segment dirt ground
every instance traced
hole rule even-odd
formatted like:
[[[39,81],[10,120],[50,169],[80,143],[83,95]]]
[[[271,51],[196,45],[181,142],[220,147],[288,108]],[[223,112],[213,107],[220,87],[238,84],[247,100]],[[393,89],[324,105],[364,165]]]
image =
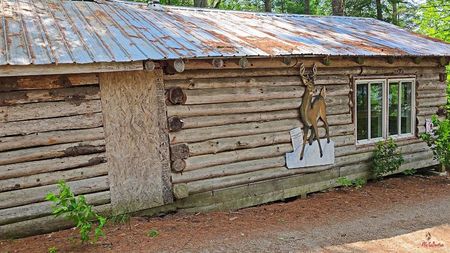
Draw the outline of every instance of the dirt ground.
[[[450,252],[450,184],[450,177],[443,177],[418,175],[414,176],[389,178],[379,182],[372,182],[360,189],[350,188],[334,189],[324,193],[311,194],[305,199],[297,199],[229,212],[200,213],[196,214],[174,214],[156,218],[132,218],[129,223],[119,224],[110,224],[106,229],[106,236],[95,243],[84,245],[79,244],[78,231],[72,229],[44,235],[30,237],[16,240],[0,241],[0,252],[47,252],[49,247],[56,247],[59,252],[305,252],[365,252],[367,248],[372,251],[411,252]],[[410,246],[403,248],[383,248],[383,245],[394,245],[403,241]],[[156,230],[159,234],[154,237],[148,236],[150,230]],[[378,240],[373,242],[362,243],[361,241]],[[407,233],[413,233],[410,238]]]

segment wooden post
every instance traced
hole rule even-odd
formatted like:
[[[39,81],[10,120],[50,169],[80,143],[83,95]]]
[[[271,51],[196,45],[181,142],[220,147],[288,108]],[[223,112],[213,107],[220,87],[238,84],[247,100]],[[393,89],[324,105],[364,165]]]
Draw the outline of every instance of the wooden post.
[[[100,78],[107,156],[109,169],[108,174],[110,185],[112,210],[114,214],[127,213],[164,205],[173,201],[170,179],[169,145],[167,133],[165,101],[161,70],[154,71],[122,72],[100,74]]]

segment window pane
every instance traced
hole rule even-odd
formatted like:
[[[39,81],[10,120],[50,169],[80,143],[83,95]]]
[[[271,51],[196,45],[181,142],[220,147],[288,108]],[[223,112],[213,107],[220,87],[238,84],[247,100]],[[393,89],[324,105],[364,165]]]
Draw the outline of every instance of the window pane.
[[[369,139],[368,138],[368,85],[366,84],[358,84],[357,87],[356,101],[357,105],[357,140]]]
[[[382,84],[380,83],[371,83],[370,87],[371,91],[371,96],[370,100],[371,106],[371,138],[375,138],[382,137],[382,108],[383,102],[382,104],[383,99]]]
[[[389,135],[397,135],[398,133],[398,117],[399,113],[398,109],[399,95],[399,86],[398,82],[391,82],[393,83],[389,83],[389,98],[388,105],[389,103],[388,112],[388,117],[389,123],[388,121],[389,129]]]
[[[411,120],[412,114],[411,116],[412,109],[411,111],[412,103],[412,83],[410,82],[402,82],[401,87],[400,93],[401,101],[401,133],[412,133],[411,128]]]

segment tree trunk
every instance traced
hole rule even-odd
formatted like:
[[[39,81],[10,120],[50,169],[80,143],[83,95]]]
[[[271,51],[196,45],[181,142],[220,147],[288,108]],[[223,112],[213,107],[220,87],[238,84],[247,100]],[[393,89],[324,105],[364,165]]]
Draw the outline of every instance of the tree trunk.
[[[270,0],[264,0],[265,12],[272,12],[272,1]]]
[[[194,6],[197,7],[203,8],[207,7],[207,0],[194,0]]]
[[[333,14],[331,15],[338,16],[343,16],[344,14],[344,0],[332,0],[332,8]]]
[[[310,0],[305,0],[304,5],[305,3],[304,12],[306,14],[311,14],[310,11]]]
[[[377,17],[378,20],[383,20],[382,13],[382,5],[381,0],[376,0]]]
[[[392,6],[392,23],[396,25],[398,25],[398,1],[396,0],[391,0]]]
[[[221,2],[221,0],[215,0],[213,3],[212,7],[215,8],[219,8],[219,6]]]

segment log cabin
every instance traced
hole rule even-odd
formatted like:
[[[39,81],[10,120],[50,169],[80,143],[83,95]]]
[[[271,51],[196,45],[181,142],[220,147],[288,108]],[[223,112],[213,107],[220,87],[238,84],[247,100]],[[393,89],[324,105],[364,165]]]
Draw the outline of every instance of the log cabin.
[[[426,130],[425,121],[435,114],[443,115],[442,107],[447,103],[445,67],[450,60],[450,45],[374,19],[350,17],[327,17],[286,14],[257,13],[174,7],[115,1],[99,1],[9,0],[1,5],[0,44],[0,239],[44,233],[72,226],[69,221],[51,216],[51,203],[44,201],[45,194],[57,190],[57,181],[64,180],[77,195],[84,195],[96,210],[106,215],[129,213],[137,215],[154,215],[171,211],[190,212],[238,209],[298,196],[338,186],[337,178],[370,178],[371,155],[377,141],[393,137],[406,161],[397,172],[437,165],[431,151],[418,136]],[[324,162],[313,144],[308,146],[302,161],[295,151],[302,132],[292,130],[304,128],[300,109],[306,91],[314,94],[323,87],[327,125],[318,121],[317,141],[322,141],[328,128],[331,142],[324,145]],[[288,166],[288,154],[292,154],[294,166]],[[305,85],[304,77],[312,82],[313,86]]]

